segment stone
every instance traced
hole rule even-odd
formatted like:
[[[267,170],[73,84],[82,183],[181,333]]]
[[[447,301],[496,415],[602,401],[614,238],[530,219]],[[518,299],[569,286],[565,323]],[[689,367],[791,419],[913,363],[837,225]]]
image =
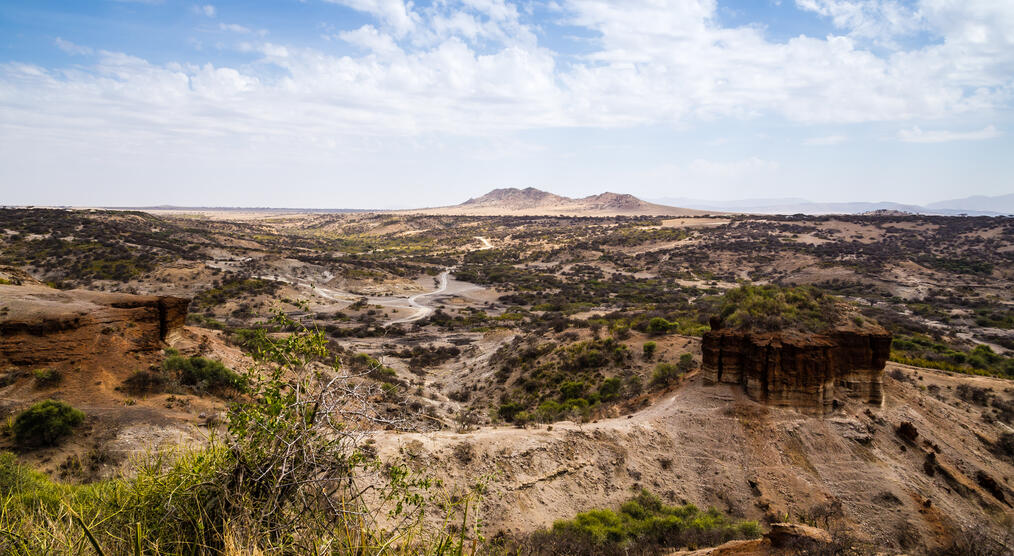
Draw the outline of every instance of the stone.
[[[878,326],[869,325],[862,328],[836,328],[823,333],[808,334],[796,331],[758,332],[722,328],[705,333],[702,344],[702,376],[705,384],[739,384],[751,399],[773,405],[791,407],[810,414],[825,415],[834,409],[836,399],[847,397],[861,400],[879,406],[883,400],[883,375],[892,339],[890,333]]]
[[[830,534],[825,530],[818,528],[800,524],[779,522],[771,524],[770,530],[765,536],[772,546],[778,548],[785,548],[809,545],[826,545],[832,542]]]
[[[0,285],[0,365],[27,366],[78,360],[115,353],[155,352],[165,347],[165,341],[184,327],[190,299],[166,296],[147,296],[79,290],[59,290],[39,285]]]

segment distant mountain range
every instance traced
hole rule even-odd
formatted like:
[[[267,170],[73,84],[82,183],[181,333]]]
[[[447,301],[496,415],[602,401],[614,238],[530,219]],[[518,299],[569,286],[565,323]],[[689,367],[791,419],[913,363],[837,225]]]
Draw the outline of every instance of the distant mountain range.
[[[628,194],[620,194],[607,192],[582,198],[570,198],[529,187],[524,189],[512,188],[496,189],[484,195],[453,206],[411,210],[412,213],[484,216],[488,215],[507,216],[634,216],[646,215],[669,216],[688,216],[702,214],[708,212],[650,203]]]
[[[844,202],[826,203],[814,202],[800,198],[764,198],[727,201],[714,201],[686,198],[676,198],[670,197],[653,199],[650,201],[663,205],[671,205],[706,211],[734,212],[766,214],[855,214],[876,211],[893,211],[933,215],[954,215],[965,214],[973,216],[985,216],[1014,215],[1014,194],[998,196],[974,196],[937,202],[925,205],[917,205],[888,202]]]
[[[933,215],[954,215],[987,216],[1014,215],[1014,194],[995,196],[973,196],[920,205],[885,202],[814,202],[801,198],[761,198],[721,201],[669,197],[643,200],[632,195],[607,192],[580,198],[565,197],[531,187],[522,189],[514,188],[495,189],[486,194],[454,206],[389,211],[400,213],[493,216],[687,216],[727,213],[779,214],[857,214],[881,211]],[[371,209],[286,209],[268,208],[155,206],[151,207],[114,207],[120,209],[159,211],[210,211],[318,213],[375,212]]]

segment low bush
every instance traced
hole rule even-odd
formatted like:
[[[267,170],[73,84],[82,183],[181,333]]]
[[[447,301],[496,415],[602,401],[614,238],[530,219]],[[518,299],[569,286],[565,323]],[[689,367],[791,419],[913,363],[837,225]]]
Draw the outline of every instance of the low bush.
[[[84,413],[63,402],[54,400],[44,400],[33,405],[18,415],[13,422],[12,430],[14,442],[20,447],[49,446],[55,445],[60,439],[72,433],[73,429],[83,423],[85,417]]]
[[[46,388],[54,386],[62,382],[63,378],[61,371],[54,369],[38,369],[32,372],[36,389],[37,388]]]
[[[642,348],[643,354],[646,359],[649,359],[653,357],[657,349],[657,342],[649,341],[643,344]]]
[[[188,358],[180,355],[170,355],[163,361],[163,369],[169,372],[177,373],[180,384],[196,387],[200,389],[213,390],[233,389],[239,391],[244,391],[246,387],[246,379],[227,368],[220,362],[197,356]]]
[[[164,374],[145,370],[140,370],[135,372],[124,381],[122,385],[122,389],[131,394],[147,394],[160,392],[164,390],[168,382],[167,378]]]
[[[680,506],[667,506],[653,494],[642,490],[639,494],[621,506],[618,512],[608,509],[598,509],[580,513],[573,520],[561,520],[554,523],[551,529],[539,531],[523,539],[513,539],[504,543],[509,552],[516,550],[521,553],[586,555],[638,553],[643,554],[661,553],[684,547],[693,548],[716,545],[735,539],[758,538],[762,533],[756,521],[739,521],[732,519],[713,508],[703,511],[691,504]]]
[[[677,367],[681,373],[689,372],[693,370],[697,367],[697,363],[694,359],[692,355],[688,353],[683,353],[680,357],[677,364]]]
[[[655,368],[652,375],[651,384],[652,386],[657,388],[666,386],[673,382],[683,373],[678,366],[670,363],[660,363]]]

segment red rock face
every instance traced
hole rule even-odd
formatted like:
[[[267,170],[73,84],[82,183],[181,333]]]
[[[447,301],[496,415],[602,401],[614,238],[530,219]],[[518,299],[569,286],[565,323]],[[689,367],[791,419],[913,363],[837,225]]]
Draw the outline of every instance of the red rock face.
[[[713,330],[704,335],[702,346],[703,355],[702,372],[705,384],[740,384],[751,399],[769,404],[795,408],[803,412],[822,415],[831,412],[835,401],[848,397],[879,405],[883,400],[883,370],[890,352],[891,334],[879,327],[867,327],[861,330],[839,329],[823,334],[806,335],[795,332],[756,333],[732,330]]]
[[[0,364],[32,365],[85,359],[96,356],[111,356],[117,353],[148,352],[161,350],[168,336],[183,327],[190,299],[162,296],[141,296],[80,290],[62,291],[40,286],[4,286],[0,287]]]

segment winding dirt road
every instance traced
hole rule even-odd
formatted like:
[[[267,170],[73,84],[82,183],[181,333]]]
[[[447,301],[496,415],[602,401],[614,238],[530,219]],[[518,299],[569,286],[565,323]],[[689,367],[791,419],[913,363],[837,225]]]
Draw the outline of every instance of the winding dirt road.
[[[411,316],[390,321],[386,324],[388,325],[408,323],[420,320],[428,316],[433,313],[435,309],[430,306],[421,304],[418,300],[425,297],[439,294],[444,292],[447,288],[449,272],[453,269],[447,268],[438,277],[440,283],[437,289],[431,292],[422,293],[411,296],[407,299],[409,306],[416,309],[416,313]]]
[[[414,309],[415,313],[407,317],[399,318],[388,321],[385,326],[410,323],[426,318],[434,312],[435,308],[426,302],[426,298],[444,293],[448,289],[449,276],[455,267],[449,267],[438,275],[439,286],[433,291],[416,294],[410,297],[388,296],[367,296],[368,303],[391,308],[409,308]],[[290,274],[272,273],[253,276],[256,278],[287,283],[298,288],[308,289],[319,296],[329,301],[337,303],[352,303],[364,296],[355,293],[333,289]],[[224,270],[231,270],[233,261],[212,261],[205,264],[209,267]],[[482,245],[474,250],[485,250],[495,248],[487,238],[480,236],[474,236]],[[329,280],[333,277],[329,273],[325,273],[324,279]]]

